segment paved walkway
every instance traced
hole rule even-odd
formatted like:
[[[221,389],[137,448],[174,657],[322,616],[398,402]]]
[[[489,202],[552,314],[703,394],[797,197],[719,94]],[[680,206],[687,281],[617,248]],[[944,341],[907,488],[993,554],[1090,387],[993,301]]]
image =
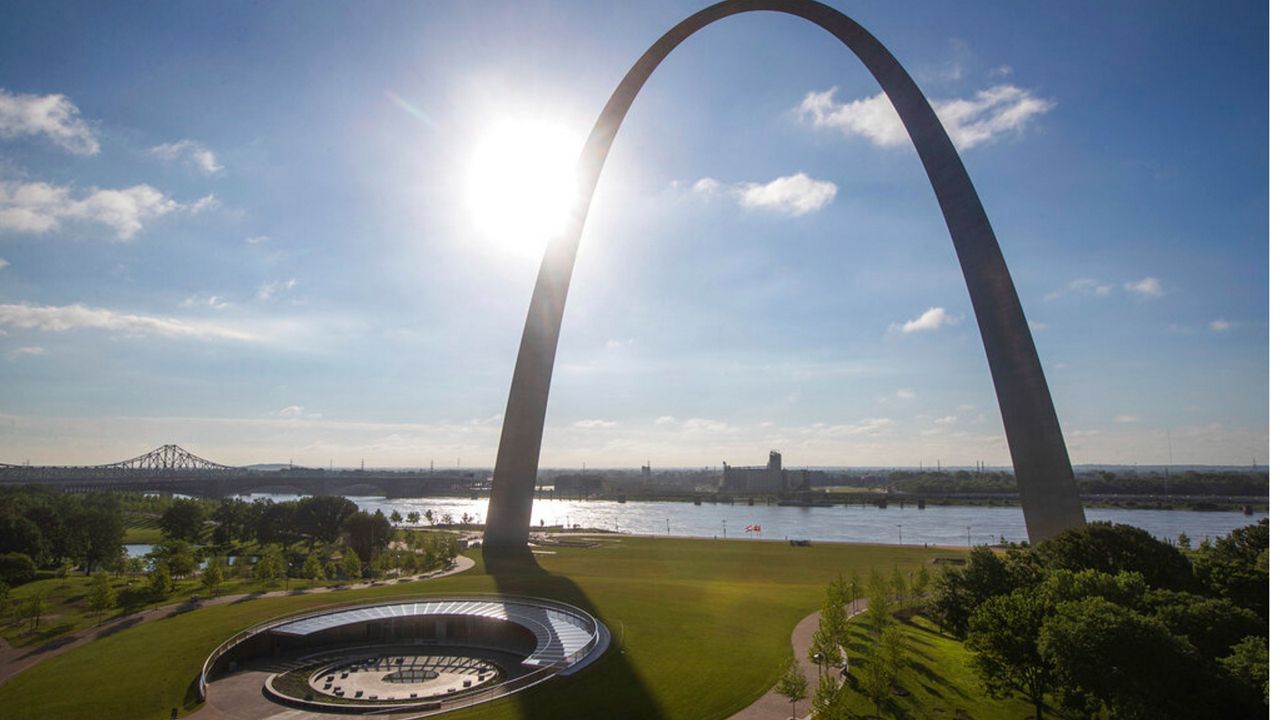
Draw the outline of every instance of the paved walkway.
[[[818,628],[819,611],[804,618],[795,628],[791,636],[791,643],[793,654],[808,682],[808,697],[795,705],[795,718],[807,718],[812,710],[810,700],[817,685],[819,674],[818,666],[808,659],[808,652],[812,639]],[[792,705],[785,697],[771,689],[750,705],[732,716],[727,720],[779,720],[792,717]],[[848,605],[848,614],[855,615],[864,612],[866,605],[865,599],[860,599]]]
[[[15,675],[44,660],[80,646],[99,638],[107,636],[136,625],[169,617],[179,612],[181,607],[188,604],[184,602],[159,607],[117,618],[98,626],[84,629],[75,634],[64,635],[38,647],[32,648],[15,648],[0,637],[0,686]],[[281,590],[257,594],[247,593],[220,596],[212,599],[201,600],[200,607],[232,603],[246,598],[277,597],[294,594],[299,591]],[[453,567],[449,569],[410,577],[414,580],[431,579],[464,572],[474,567],[476,561],[461,555],[455,558]],[[372,587],[375,583],[369,582],[343,586],[341,591],[362,589]],[[330,587],[318,587],[301,591],[302,595],[337,591]],[[381,585],[394,584],[399,580],[379,581]]]

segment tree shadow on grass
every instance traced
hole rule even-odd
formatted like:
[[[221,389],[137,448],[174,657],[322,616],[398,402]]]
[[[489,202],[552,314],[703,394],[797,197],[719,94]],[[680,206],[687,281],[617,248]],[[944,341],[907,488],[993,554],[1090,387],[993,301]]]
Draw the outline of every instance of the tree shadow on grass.
[[[589,667],[567,678],[560,678],[513,695],[510,700],[520,707],[522,717],[527,719],[570,717],[651,720],[662,720],[667,717],[614,635],[610,649]],[[486,549],[483,553],[484,571],[493,577],[499,594],[547,598],[570,604],[583,610],[602,621],[606,620],[587,594],[569,578],[547,572],[527,549],[492,551]],[[669,652],[679,652],[678,647],[670,647]]]
[[[905,664],[922,678],[921,684],[934,693],[931,683],[943,686],[962,699],[968,701],[973,698],[962,688],[918,660],[911,659]]]

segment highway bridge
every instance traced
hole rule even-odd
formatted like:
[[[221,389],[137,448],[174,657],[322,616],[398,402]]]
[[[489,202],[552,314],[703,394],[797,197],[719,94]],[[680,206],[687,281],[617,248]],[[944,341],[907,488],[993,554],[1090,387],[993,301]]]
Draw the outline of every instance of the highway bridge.
[[[221,497],[261,492],[290,493],[312,495],[364,495],[394,497],[412,497],[477,491],[488,475],[470,471],[393,471],[335,470],[295,467],[272,470],[224,465],[200,457],[173,443],[125,461],[93,466],[43,466],[0,464],[0,487],[30,485],[54,487],[69,492],[86,492],[106,490],[169,492],[202,497]]]

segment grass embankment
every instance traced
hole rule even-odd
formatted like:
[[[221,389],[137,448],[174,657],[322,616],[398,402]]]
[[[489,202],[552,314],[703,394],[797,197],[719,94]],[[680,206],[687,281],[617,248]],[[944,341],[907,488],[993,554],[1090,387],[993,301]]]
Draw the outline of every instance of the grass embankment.
[[[985,694],[981,680],[970,663],[971,654],[960,641],[944,633],[933,623],[917,614],[906,621],[894,618],[904,632],[905,666],[895,676],[895,685],[906,694],[892,696],[879,716],[889,718],[972,718],[984,720],[1022,720],[1035,712],[1030,704],[1015,698],[994,700]],[[845,693],[858,717],[875,715],[875,707],[860,689],[866,672],[863,660],[873,648],[873,632],[865,614],[854,621],[847,646],[852,678],[846,685]]]
[[[624,537],[595,548],[558,548],[555,555],[538,555],[541,570],[526,569],[497,576],[486,574],[482,561],[474,571],[440,579],[353,591],[260,599],[223,606],[208,607],[125,630],[45,661],[0,686],[0,703],[6,718],[164,719],[172,706],[193,711],[193,682],[205,657],[217,644],[241,628],[271,617],[337,601],[354,601],[407,593],[503,592],[556,598],[586,607],[608,623],[616,642],[605,658],[579,674],[452,717],[497,719],[585,717],[724,718],[771,689],[781,661],[789,654],[789,635],[797,622],[819,606],[829,579],[854,569],[865,577],[873,567],[888,573],[895,564],[907,569],[949,552],[889,546],[819,544],[805,549],[768,541],[721,541]]]

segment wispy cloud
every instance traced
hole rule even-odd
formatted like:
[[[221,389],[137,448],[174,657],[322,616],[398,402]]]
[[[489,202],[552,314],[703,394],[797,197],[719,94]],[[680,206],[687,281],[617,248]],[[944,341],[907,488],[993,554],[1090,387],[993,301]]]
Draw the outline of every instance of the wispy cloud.
[[[249,236],[245,238],[245,243],[252,245],[259,245],[270,241],[270,237],[265,235],[257,235],[255,236]]]
[[[9,359],[16,359],[22,357],[41,356],[46,354],[46,349],[39,346],[22,346],[14,349],[8,353]]]
[[[185,139],[177,142],[164,144],[153,147],[149,150],[151,154],[167,161],[174,161],[181,160],[194,167],[206,175],[215,175],[222,172],[224,168],[219,162],[214,152],[196,141]]]
[[[673,425],[677,423],[677,419],[672,416],[668,415],[664,415],[659,417],[655,419],[654,424],[660,426],[669,425]]]
[[[1129,292],[1140,297],[1149,298],[1154,298],[1163,296],[1165,292],[1159,279],[1149,276],[1138,280],[1132,281],[1124,283],[1124,289]]]
[[[1113,422],[1121,424],[1127,424],[1137,422],[1138,418],[1136,416],[1128,414],[1121,414],[1113,417]]]
[[[12,264],[4,258],[0,258],[0,271],[10,266]]]
[[[916,398],[916,393],[911,390],[907,389],[898,389],[895,394],[898,399],[905,400],[910,400]]]
[[[606,429],[615,427],[619,424],[615,421],[610,421],[599,419],[586,419],[577,421],[572,425],[576,428],[585,429]]]
[[[155,336],[204,340],[230,340],[247,341],[256,339],[252,334],[223,325],[172,318],[125,313],[77,304],[62,306],[50,306],[19,304],[0,304],[0,327],[51,332],[62,332],[80,329],[104,330],[132,336]]]
[[[100,145],[92,128],[81,118],[79,109],[69,98],[60,94],[39,95],[29,94],[14,94],[0,87],[0,138],[11,139],[22,137],[43,135],[59,147],[69,152],[80,155],[94,155],[100,152]]]
[[[1010,84],[1001,84],[979,91],[971,99],[957,98],[930,102],[954,143],[961,150],[1022,132],[1037,116],[1047,112],[1055,105],[1052,101],[1037,97],[1027,90]],[[864,137],[877,146],[887,147],[905,145],[910,137],[885,93],[841,103],[834,98],[838,88],[833,87],[826,92],[809,92],[797,108],[802,117],[809,120],[815,128],[835,128],[846,134]]]
[[[742,208],[769,211],[795,217],[815,212],[829,204],[839,191],[835,183],[813,179],[802,171],[789,176],[780,177],[766,183],[747,182],[732,184],[725,184],[713,178],[702,178],[693,184],[692,191],[696,194],[708,197],[722,195],[733,197]]]
[[[297,279],[291,278],[287,280],[267,282],[260,286],[257,292],[257,298],[262,301],[267,301],[277,296],[292,290],[297,286]]]
[[[1115,285],[1101,282],[1092,278],[1079,278],[1072,281],[1064,288],[1051,292],[1045,296],[1045,300],[1054,300],[1070,295],[1075,295],[1095,297],[1105,297],[1110,295]]]
[[[179,203],[150,185],[143,184],[121,189],[104,189],[92,188],[78,198],[73,196],[71,187],[40,182],[0,181],[0,230],[38,234],[58,229],[63,221],[69,220],[96,223],[112,228],[118,240],[128,240],[141,231],[145,223],[177,211],[200,212],[214,205],[217,200],[211,195],[189,204]]]
[[[890,330],[898,330],[904,333],[909,333],[938,330],[945,325],[951,325],[960,321],[958,317],[947,314],[944,308],[938,307],[931,307],[918,316],[901,324],[895,323],[890,326]]]
[[[1209,329],[1214,332],[1223,332],[1232,329],[1237,324],[1223,319],[1217,319],[1209,322]]]
[[[216,295],[202,296],[192,295],[183,300],[179,307],[190,308],[194,307],[209,308],[216,310],[222,310],[228,308],[231,303],[224,298]]]

